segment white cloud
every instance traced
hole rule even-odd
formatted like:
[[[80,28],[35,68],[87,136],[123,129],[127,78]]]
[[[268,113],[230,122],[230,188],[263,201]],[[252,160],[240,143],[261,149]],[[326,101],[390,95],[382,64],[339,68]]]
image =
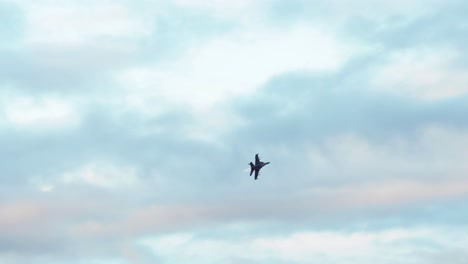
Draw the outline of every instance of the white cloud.
[[[189,233],[177,233],[175,234],[171,234],[158,239],[142,239],[140,242],[143,244],[149,244],[155,248],[156,248],[158,252],[166,252],[172,254],[177,254],[178,248],[185,245],[190,242],[193,238],[193,235]]]
[[[17,96],[15,97],[10,97],[8,101],[4,101],[4,114],[7,121],[11,124],[21,127],[47,128],[54,127],[64,127],[75,126],[79,124],[81,120],[81,117],[72,102],[60,98],[52,97],[45,97]]]
[[[263,2],[261,1],[257,1],[243,0],[235,1],[213,0],[175,0],[174,2],[179,6],[189,8],[195,8],[220,9],[226,9],[230,10],[235,9],[245,9],[252,6],[257,2]]]
[[[157,116],[164,108],[171,107],[188,108],[192,110],[197,124],[197,128],[189,127],[186,132],[188,137],[212,142],[219,135],[230,128],[243,122],[226,111],[220,110],[225,102],[232,97],[254,93],[261,85],[277,74],[297,70],[330,71],[336,70],[350,58],[355,50],[354,45],[342,45],[336,37],[324,28],[316,28],[303,25],[299,25],[290,30],[275,30],[263,28],[255,28],[244,31],[236,31],[207,42],[203,46],[193,47],[175,61],[151,66],[130,67],[124,71],[116,72],[115,77],[120,84],[127,89],[122,98],[125,107],[129,107],[149,116]]]
[[[179,263],[187,260],[193,263],[215,263],[221,261],[226,261],[236,258],[255,261],[262,261],[273,260],[300,263],[309,263],[319,261],[323,263],[347,263],[351,260],[360,263],[374,263],[377,259],[381,263],[392,263],[406,259],[410,256],[417,260],[424,257],[413,254],[415,250],[426,250],[430,252],[435,252],[448,248],[457,248],[459,242],[464,242],[462,236],[447,232],[441,228],[418,228],[412,229],[392,228],[380,231],[339,232],[331,231],[309,231],[295,232],[279,236],[263,235],[255,235],[238,239],[226,237],[223,239],[198,237],[196,233],[172,234],[157,237],[141,239],[137,243],[149,248],[159,257],[163,259],[168,263]],[[441,245],[442,249],[429,246],[431,243]],[[426,245],[417,242],[424,241]],[[217,230],[221,233],[226,230]]]
[[[55,187],[54,186],[49,184],[44,184],[46,185],[41,185],[39,186],[39,190],[43,192],[48,192],[52,191]]]
[[[138,176],[137,169],[133,167],[117,166],[106,163],[91,163],[82,167],[75,171],[67,172],[62,175],[62,182],[66,184],[86,184],[104,188],[111,188],[126,187],[138,183]]]
[[[465,150],[468,146],[468,132],[435,124],[429,124],[419,130],[416,138],[396,137],[389,139],[387,143],[378,144],[359,135],[347,133],[326,138],[321,147],[313,145],[307,147],[306,152],[307,164],[302,172],[306,175],[328,175],[326,181],[339,183],[368,181],[375,182],[391,179],[397,180],[432,180],[441,179],[449,181],[462,179],[468,172],[468,166],[464,162],[468,157]]]
[[[287,237],[271,238],[255,239],[252,243],[254,248],[260,251],[267,252],[271,254],[276,254],[278,258],[285,260],[303,261],[312,260],[314,255],[321,254],[328,255],[336,257],[341,256],[364,256],[369,254],[372,248],[373,235],[358,233],[348,235],[332,232],[306,232],[293,234]]]
[[[376,73],[371,80],[371,85],[377,89],[382,89],[390,93],[426,99],[438,99],[448,97],[454,97],[468,92],[466,84],[468,81],[468,76],[465,69],[453,66],[459,54],[450,50],[432,50],[424,49],[420,50],[410,49],[395,53],[390,56],[388,63],[376,69]]]
[[[152,116],[156,115],[167,106],[173,106],[192,109],[197,124],[197,128],[190,127],[187,131],[187,136],[197,139],[211,141],[226,130],[242,123],[242,121],[224,110],[223,104],[234,97],[252,94],[270,79],[276,75],[298,70],[328,72],[337,70],[352,56],[362,50],[350,43],[342,44],[336,36],[325,27],[316,27],[305,25],[297,25],[290,29],[253,28],[229,33],[207,42],[203,46],[193,47],[183,56],[174,61],[150,66],[131,67],[115,74],[115,78],[127,90],[124,95],[127,107],[132,107],[142,113]]]
[[[244,25],[250,25],[261,17],[264,12],[268,9],[268,0],[239,0],[235,1],[215,0],[175,0],[174,3],[178,7],[194,10],[201,10],[207,12],[211,15],[221,20],[231,20]]]
[[[148,16],[144,16],[132,11],[129,6],[122,3],[106,1],[87,2],[84,4],[77,1],[38,1],[33,3],[23,3],[22,6],[26,12],[28,29],[26,37],[27,43],[38,44],[79,45],[91,40],[95,40],[104,37],[136,38],[150,34],[152,27]]]
[[[296,24],[296,16],[290,16],[291,23],[281,22],[270,28],[264,12],[272,11],[263,1],[175,0],[158,9],[160,1],[15,0],[25,12],[24,31],[10,60],[19,62],[5,71],[7,82],[16,81],[31,95],[2,97],[0,114],[7,127],[5,142],[15,141],[15,128],[27,128],[25,144],[7,144],[1,169],[9,179],[2,196],[7,202],[0,205],[0,230],[12,236],[0,240],[28,262],[67,262],[80,253],[80,263],[106,263],[106,255],[114,257],[108,261],[138,263],[139,253],[149,249],[158,257],[147,263],[245,263],[258,261],[264,263],[284,262],[313,263],[428,263],[418,257],[417,250],[433,252],[458,248],[468,243],[463,225],[450,227],[449,231],[435,227],[407,228],[378,231],[303,230],[288,232],[300,225],[340,226],[349,230],[353,224],[375,226],[392,219],[415,224],[462,220],[464,212],[446,211],[463,203],[468,196],[467,166],[468,133],[439,127],[421,128],[415,138],[392,138],[384,142],[367,141],[365,136],[328,134],[332,137],[319,142],[310,139],[316,134],[304,135],[305,142],[314,142],[315,147],[295,149],[287,137],[263,144],[254,137],[263,136],[278,139],[278,131],[243,130],[242,123],[224,104],[235,97],[252,95],[273,77],[292,71],[306,71],[320,74],[338,71],[367,44],[344,42],[334,29],[337,19],[356,15],[388,22],[395,15],[419,15],[437,8],[436,1],[410,1],[332,0],[326,3],[329,13],[319,18],[313,16],[303,24]],[[432,99],[459,95],[468,91],[466,73],[453,67],[459,56],[456,52],[411,49],[390,55],[388,64],[376,69],[374,87],[399,94]],[[85,117],[79,112],[88,106],[97,112],[97,119],[118,118],[101,122],[102,126],[120,126],[131,118],[116,148],[120,150],[143,144],[152,138],[149,133],[178,128],[163,149],[156,141],[144,147],[163,158],[148,168],[155,177],[140,177],[140,166],[147,167],[144,160],[135,159],[136,165],[116,163],[113,157],[122,155],[99,150],[99,159],[63,172],[63,165],[75,164],[84,156],[94,158],[97,146],[56,145],[46,160],[33,147],[40,138],[34,132],[44,128],[77,128]],[[246,150],[255,147],[271,150],[270,156],[281,162],[273,162],[266,177],[257,183],[240,172],[247,162],[237,162]],[[193,166],[190,154],[181,156],[180,145],[189,137],[210,140],[226,131],[232,132],[220,142],[227,147],[197,141],[187,147],[198,156],[205,150],[220,154],[219,158],[205,160]],[[166,46],[198,34],[195,40],[170,50],[179,55],[172,61],[155,59],[153,49],[161,36]],[[418,218],[427,214],[426,208],[440,210],[441,216],[430,220]],[[192,28],[183,24],[205,14],[209,19]],[[45,96],[49,88],[60,94],[73,93],[73,99]],[[175,158],[190,164],[176,169],[165,161]],[[240,222],[251,224],[248,228],[226,229],[226,225]],[[164,29],[181,28],[184,35],[174,32],[164,36]],[[171,113],[182,110],[181,117],[176,116],[177,125],[172,125]],[[379,137],[383,132],[369,123],[367,127]],[[402,27],[381,23],[397,34]],[[302,113],[297,101],[284,99],[297,110]],[[30,239],[41,245],[38,249],[28,248]],[[255,142],[260,144],[236,146],[232,142]],[[225,164],[224,171],[204,169]],[[1,261],[11,262],[4,250],[0,255]],[[167,113],[167,117],[160,125],[157,115]],[[402,136],[407,137],[407,127],[401,126]],[[86,136],[96,132],[84,126]],[[193,110],[193,116],[185,117],[187,108]],[[62,171],[56,180],[49,174]],[[110,71],[118,82],[107,79]],[[189,177],[196,186],[182,181]],[[316,112],[326,121],[327,113]],[[414,214],[406,215],[406,209],[414,209]],[[170,148],[171,155],[164,155],[165,148]],[[33,202],[21,203],[18,199],[29,199]],[[206,39],[203,26],[210,31]],[[30,162],[36,171],[27,170]],[[89,193],[89,186],[99,188]],[[258,123],[260,130],[269,128]],[[135,246],[131,242],[142,237]],[[221,32],[225,25],[230,31]],[[163,21],[159,32],[157,23]],[[208,188],[216,192],[204,193]]]
[[[130,68],[118,74],[117,79],[128,89],[129,93],[138,94],[142,97],[150,97],[152,102],[166,100],[181,104],[187,104],[197,109],[209,109],[212,105],[232,96],[243,95],[252,93],[273,76],[286,72],[299,70],[322,71],[333,71],[339,69],[358,49],[352,43],[342,44],[337,37],[326,28],[298,25],[289,30],[275,30],[263,28],[257,28],[234,32],[212,40],[200,47],[194,47],[190,49],[187,55],[174,62],[159,66]]]

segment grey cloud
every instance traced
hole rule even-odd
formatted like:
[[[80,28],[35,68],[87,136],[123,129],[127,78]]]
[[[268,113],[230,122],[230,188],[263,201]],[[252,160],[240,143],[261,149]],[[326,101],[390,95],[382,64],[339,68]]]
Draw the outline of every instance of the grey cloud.
[[[358,38],[374,44],[381,44],[385,49],[390,50],[410,48],[440,47],[447,48],[455,48],[464,53],[463,45],[466,41],[468,19],[466,17],[463,12],[468,6],[466,2],[462,1],[450,1],[433,12],[415,18],[411,18],[396,15],[388,18],[382,21],[376,21],[370,18],[363,16],[356,16],[350,17],[345,25],[343,33],[352,38]]]
[[[92,231],[96,223],[108,223],[121,218],[131,212],[132,205],[128,205],[127,198],[109,194],[102,191],[91,192],[88,188],[83,190],[70,189],[65,192],[38,194],[34,197],[27,198],[3,200],[0,206],[0,231],[2,235],[0,239],[0,256],[10,256],[19,263],[30,263],[34,260],[41,259],[48,260],[44,263],[62,262],[71,259],[89,259],[110,256],[125,259],[132,256],[127,256],[128,251],[133,249],[128,244],[128,237],[121,233],[102,236],[93,236],[88,230]],[[134,252],[136,260],[139,252]],[[148,263],[142,261],[131,263]],[[119,206],[114,205],[118,200]],[[131,237],[132,241],[136,237]]]
[[[98,237],[121,237],[126,235],[139,236],[150,233],[160,233],[198,228],[204,228],[221,226],[228,223],[247,222],[251,224],[273,223],[287,226],[293,222],[295,227],[306,227],[314,229],[347,228],[351,229],[358,228],[364,221],[369,228],[378,229],[383,227],[387,224],[402,226],[410,226],[416,223],[432,224],[449,223],[463,228],[466,216],[462,212],[452,216],[447,208],[453,209],[458,207],[447,206],[463,202],[468,192],[459,190],[455,195],[446,192],[447,186],[441,186],[442,191],[438,192],[436,184],[415,186],[414,190],[408,190],[403,183],[395,187],[393,193],[378,184],[363,188],[357,185],[335,190],[331,188],[327,191],[318,189],[308,194],[298,191],[294,193],[286,193],[282,197],[264,195],[260,197],[220,197],[217,202],[201,202],[193,200],[182,205],[177,203],[155,204],[141,206],[130,214],[125,213],[112,220],[99,221],[97,230],[91,233]],[[439,219],[421,219],[435,213],[436,209]],[[401,217],[401,212],[405,212],[406,217]],[[347,217],[344,225],[342,217]]]
[[[248,183],[239,181],[242,171],[257,152],[266,153],[265,160],[272,161],[271,168],[265,168],[264,173],[273,173],[273,178],[279,180],[281,175],[303,175],[290,178],[282,187],[291,190],[305,182],[316,183],[319,178],[301,174],[304,156],[307,146],[318,146],[323,151],[327,151],[322,146],[327,138],[352,132],[378,145],[392,144],[394,138],[402,138],[410,142],[415,141],[424,127],[435,123],[464,130],[467,125],[462,115],[467,111],[467,98],[449,99],[429,103],[406,98],[360,91],[351,85],[365,85],[364,81],[352,79],[360,73],[353,69],[357,64],[366,65],[366,63],[353,63],[342,72],[327,76],[304,73],[288,74],[274,78],[258,93],[252,97],[239,99],[233,104],[233,109],[247,121],[246,125],[236,128],[220,138],[221,145],[185,138],[185,134],[198,125],[186,109],[168,109],[165,114],[154,118],[142,118],[138,113],[125,112],[103,105],[89,109],[82,125],[77,130],[33,132],[9,129],[2,132],[2,155],[7,162],[3,169],[4,183],[26,183],[33,172],[35,176],[52,179],[65,171],[77,168],[90,161],[103,159],[120,164],[134,165],[138,167],[144,180],[150,182],[159,197],[188,198],[196,196],[200,199],[210,199],[214,197],[229,197],[246,188]],[[161,186],[154,181],[155,173],[168,181]],[[267,185],[260,193],[265,194],[271,191],[272,183],[263,183]],[[199,193],[206,186],[211,186],[209,192]],[[149,201],[155,197],[148,196]]]
[[[233,149],[225,149],[206,142],[186,138],[185,135],[195,126],[193,118],[185,109],[172,109],[156,117],[144,117],[135,112],[128,112],[102,106],[89,108],[82,123],[78,128],[61,130],[45,129],[36,132],[20,129],[6,129],[0,132],[3,146],[0,152],[4,162],[2,168],[3,196],[15,195],[9,191],[13,185],[18,193],[32,191],[31,179],[48,184],[57,185],[54,193],[63,189],[72,191],[77,195],[98,188],[63,184],[60,177],[65,173],[76,170],[89,163],[104,161],[116,166],[129,166],[136,167],[139,179],[145,183],[144,187],[131,188],[117,192],[130,193],[136,190],[142,191],[137,200],[144,203],[154,201],[171,201],[183,199],[209,199],[216,196],[222,197],[231,184],[236,183],[236,177],[247,165],[247,161],[241,160],[244,165],[239,168],[240,155]],[[199,192],[213,184],[223,186],[223,188],[214,187],[208,192]],[[63,195],[68,196],[65,190]]]
[[[461,62],[466,62],[466,53],[464,47],[467,40],[468,30],[467,25],[468,21],[464,12],[468,7],[468,3],[458,0],[448,1],[437,1],[427,2],[414,12],[409,12],[405,7],[378,13],[373,12],[377,5],[373,6],[371,2],[362,1],[356,5],[343,5],[339,1],[326,3],[319,1],[311,1],[296,0],[292,1],[272,1],[268,11],[269,21],[283,26],[287,26],[299,22],[305,22],[313,24],[323,24],[334,23],[341,25],[340,34],[346,41],[357,41],[366,45],[378,45],[384,52],[388,52],[410,48],[452,48],[465,55]]]
[[[461,245],[459,246],[461,247],[453,249],[435,250],[420,250],[412,253],[420,256],[426,263],[435,264],[447,261],[451,263],[458,264],[466,263],[468,259],[468,250]]]
[[[345,232],[353,232],[357,230],[379,230],[395,226],[410,226],[414,224],[420,225],[426,221],[401,222],[401,212],[389,211],[382,209],[372,209],[365,218],[362,214],[351,211],[329,208],[317,200],[311,200],[303,201],[303,205],[292,202],[288,197],[284,197],[281,202],[269,200],[260,201],[250,200],[227,202],[219,202],[215,204],[187,204],[183,206],[171,205],[157,205],[135,208],[134,205],[126,206],[124,198],[117,208],[115,197],[107,197],[107,201],[103,203],[103,197],[93,195],[85,198],[85,204],[89,204],[94,200],[100,202],[103,207],[91,207],[83,211],[86,206],[78,206],[64,202],[54,203],[49,208],[58,213],[40,220],[39,223],[48,224],[61,232],[49,234],[50,229],[39,229],[37,225],[21,225],[22,233],[14,237],[4,236],[0,242],[10,246],[2,248],[4,252],[10,252],[21,255],[27,253],[33,255],[46,255],[54,251],[53,259],[57,259],[73,257],[101,257],[105,256],[124,257],[126,251],[121,247],[126,247],[128,241],[132,241],[143,236],[155,236],[176,231],[200,230],[203,237],[211,237],[218,230],[225,232],[223,228],[227,223],[248,222],[253,229],[246,228],[244,235],[237,233],[230,238],[254,238],[258,235],[286,234],[300,230],[341,230]],[[339,216],[346,215],[346,225],[334,214],[329,214],[329,210],[336,210]],[[408,209],[407,213],[415,214],[425,218],[429,215],[420,214],[421,210]],[[13,243],[20,238],[28,243]],[[69,207],[67,211],[58,210],[61,206]],[[465,222],[460,222],[455,225],[463,228]],[[33,218],[27,220],[36,222]],[[347,198],[342,196],[343,201]],[[260,224],[260,228],[255,227]]]
[[[141,61],[151,61],[151,63],[159,63],[178,58],[184,55],[188,46],[198,46],[210,40],[218,34],[225,34],[231,30],[235,29],[236,25],[232,22],[226,21],[219,17],[217,18],[212,14],[198,10],[192,10],[171,6],[167,14],[155,14],[153,22],[153,30],[150,36],[141,41]]]
[[[463,117],[467,110],[468,100],[467,96],[430,102],[375,92],[363,92],[348,86],[345,77],[338,80],[336,76],[324,77],[298,73],[278,77],[265,86],[263,90],[252,96],[252,100],[247,99],[239,102],[235,106],[250,125],[235,131],[233,138],[240,134],[246,137],[250,137],[262,143],[275,142],[275,144],[287,143],[321,142],[325,137],[346,133],[355,133],[362,136],[379,141],[399,136],[406,137],[431,124],[438,124],[463,129],[468,125]]]
[[[110,109],[91,111],[82,127],[76,131],[54,135],[50,133],[40,135],[23,132],[21,137],[16,134],[4,134],[5,138],[21,143],[8,145],[10,152],[23,153],[20,161],[11,170],[26,179],[31,171],[54,174],[102,157],[121,164],[134,164],[146,169],[143,180],[146,187],[121,191],[109,191],[82,186],[60,186],[50,194],[58,199],[75,198],[82,200],[84,192],[89,199],[98,201],[107,200],[108,204],[100,216],[92,212],[84,213],[81,219],[73,220],[70,224],[86,226],[88,221],[92,224],[88,230],[98,227],[101,232],[73,236],[74,240],[61,243],[63,236],[48,238],[43,248],[35,243],[13,246],[7,250],[19,252],[60,252],[65,256],[93,256],[120,255],[123,241],[144,235],[192,229],[198,227],[222,225],[226,223],[240,221],[258,222],[274,220],[283,223],[295,223],[295,227],[312,228],[334,228],[343,226],[343,219],[337,219],[336,215],[346,215],[346,226],[359,226],[362,221],[370,221],[376,225],[390,225],[411,223],[411,219],[422,219],[433,214],[427,210],[427,203],[399,207],[346,210],[333,213],[325,210],[326,206],[313,197],[297,197],[310,182],[295,168],[305,153],[300,143],[309,140],[309,131],[320,126],[316,124],[308,128],[302,128],[302,118],[311,118],[305,114],[314,101],[323,107],[313,106],[313,110],[342,120],[353,117],[346,107],[332,111],[334,106],[350,104],[345,96],[336,98],[329,92],[319,91],[309,94],[304,87],[293,91],[277,90],[266,88],[263,101],[260,108],[252,102],[247,102],[239,109],[249,120],[247,127],[241,128],[223,138],[228,148],[216,147],[207,143],[183,138],[184,130],[194,125],[188,113],[175,111],[151,120],[141,119],[136,115],[128,114],[117,117],[105,112]],[[258,148],[283,149],[282,144],[286,146],[285,153],[280,155],[274,151],[263,152],[267,161],[272,157],[274,161],[258,182],[250,181],[249,175],[241,173],[241,164],[247,163]],[[443,116],[432,116],[433,104],[414,107],[416,115],[410,119],[421,125],[428,120],[438,120],[445,123]],[[379,138],[379,132],[344,123],[337,126],[326,127],[327,133],[340,133],[349,128],[364,134],[368,133]],[[281,130],[288,115],[300,115],[288,124],[287,128],[305,129],[291,135],[271,132]],[[151,173],[152,169],[157,169],[170,184],[161,185],[153,181]],[[445,224],[451,216],[457,222],[464,217],[459,214],[452,216],[442,209],[437,214]],[[162,132],[145,135],[140,134],[140,128],[163,126]],[[282,100],[287,94],[294,103],[289,111],[282,113],[283,107]],[[375,112],[377,117],[367,116],[360,109],[364,119],[372,120],[382,115],[396,115],[392,112]],[[316,133],[315,141],[319,143],[325,132]],[[405,124],[399,127],[398,132],[405,136]],[[58,223],[70,225],[67,219],[59,218]],[[362,100],[372,105],[362,107],[374,107],[376,102]],[[414,212],[405,216],[401,219],[402,212]],[[458,124],[459,119],[447,123]],[[317,119],[318,124],[327,120]],[[185,204],[188,208],[180,207],[180,203]],[[193,205],[186,204],[189,199]],[[10,240],[4,242],[13,245]],[[330,108],[325,107],[331,102]],[[384,137],[392,136],[393,132]]]
[[[132,65],[159,64],[167,62],[184,55],[188,45],[194,46],[201,45],[212,38],[216,34],[223,33],[235,27],[234,23],[214,17],[210,14],[193,10],[184,10],[174,6],[167,6],[167,13],[162,13],[139,3],[140,8],[146,8],[145,12],[150,12],[154,17],[151,25],[144,25],[154,30],[149,35],[134,39],[128,38],[116,38],[101,36],[79,44],[71,45],[56,43],[34,43],[20,50],[14,46],[10,47],[0,47],[0,85],[6,85],[34,94],[49,93],[78,96],[84,91],[91,93],[96,91],[99,86],[99,92],[120,90],[120,86],[111,79],[118,70]],[[0,26],[0,36],[3,28],[16,32],[8,26],[18,20],[16,14],[20,17],[21,12],[10,12],[10,5],[5,4],[4,8],[0,7],[7,15],[1,18],[7,21]],[[5,36],[10,41],[14,41],[14,37],[6,31]],[[16,27],[22,23],[14,23]]]
[[[424,151],[424,146],[429,147],[426,132],[428,128],[435,126],[465,133],[468,126],[464,115],[468,110],[468,97],[464,96],[433,101],[426,101],[371,91],[366,76],[372,73],[372,66],[380,63],[378,59],[371,59],[353,62],[337,74],[325,75],[316,75],[305,72],[285,74],[272,79],[257,93],[234,102],[233,107],[245,121],[245,125],[226,134],[226,140],[240,147],[244,153],[268,153],[266,159],[271,162],[270,182],[278,177],[282,179],[287,174],[287,182],[281,185],[284,191],[301,189],[305,185],[333,186],[358,182],[376,181],[393,178],[409,178],[423,180],[432,180],[457,174],[456,168],[463,171],[458,161],[445,156],[438,157],[438,165],[432,161],[431,155],[440,154]],[[333,147],[339,147],[342,143],[339,138],[348,135],[356,136],[374,148],[375,154],[385,152],[389,154],[380,157],[382,163],[367,157],[368,163],[340,165],[339,159],[333,151]],[[313,164],[310,158],[311,150],[323,158],[328,165],[323,165],[319,162]],[[438,146],[440,151],[447,149],[463,142],[445,141],[446,146]],[[350,151],[338,155],[353,156],[351,148],[342,151]],[[404,151],[398,149],[398,142],[403,143]]]
[[[2,162],[0,197],[2,203],[27,198],[46,205],[52,200],[59,201],[46,210],[51,216],[39,219],[39,225],[25,223],[21,232],[13,235],[1,227],[0,256],[9,252],[34,256],[48,254],[56,256],[51,262],[74,257],[116,256],[131,260],[121,249],[140,236],[176,231],[220,228],[227,223],[246,222],[274,228],[256,228],[254,233],[287,232],[293,230],[356,230],[399,226],[448,225],[463,231],[468,216],[465,212],[466,193],[454,197],[435,188],[436,197],[422,195],[420,200],[406,204],[405,199],[386,204],[360,205],[365,199],[351,197],[335,191],[344,187],[357,191],[365,181],[378,191],[388,185],[387,180],[404,178],[441,187],[446,180],[453,180],[452,172],[464,173],[465,168],[453,162],[454,156],[426,158],[419,148],[421,131],[433,124],[467,134],[468,96],[428,102],[369,91],[369,80],[373,67],[384,63],[387,49],[352,61],[338,72],[326,74],[303,72],[284,73],[273,78],[251,96],[238,98],[223,105],[244,119],[245,123],[220,136],[215,143],[185,137],[191,130],[199,126],[189,109],[169,108],[160,116],[150,117],[103,103],[91,103],[86,106],[83,122],[75,129],[37,131],[6,127],[0,129],[0,155]],[[132,53],[125,48],[83,47],[78,50],[42,47],[23,53],[5,48],[1,51],[0,76],[1,83],[14,83],[27,93],[52,92],[86,99],[95,96],[94,87],[114,87],[106,74],[126,63],[141,63],[139,56],[154,48],[156,57],[184,49],[184,41],[198,41],[205,26],[214,32],[231,26],[207,17],[198,24],[190,24],[205,14],[193,14],[178,23],[176,18],[154,18],[160,28],[151,37],[133,45],[140,49]],[[434,40],[439,33],[446,37],[435,44],[460,45],[462,37],[464,18],[457,11],[451,19],[445,18],[450,12],[446,9],[437,14],[420,18],[382,32],[376,30],[378,23],[365,19],[344,29],[370,42],[383,43],[395,50]],[[58,182],[61,175],[96,160],[104,160],[114,164],[136,166],[141,185],[112,190],[81,184],[65,184]],[[347,133],[354,134],[372,145],[409,159],[405,164],[384,160],[377,164],[339,166],[327,151],[327,140]],[[257,152],[271,164],[264,168],[259,181],[255,181],[242,171]],[[323,169],[310,166],[308,156],[310,148],[315,148],[332,162]],[[40,193],[29,182],[34,176],[56,185],[56,189],[48,193]],[[130,247],[128,254],[143,263],[152,257]],[[399,152],[392,147],[396,140],[403,140],[409,147]],[[457,167],[452,170],[438,167],[434,159]],[[336,200],[320,197],[320,189],[336,195]],[[82,208],[73,203],[99,203],[98,207]],[[461,57],[454,67],[466,67]],[[446,154],[444,146],[440,146],[438,156]],[[408,198],[416,190],[411,190],[401,195]],[[172,34],[175,30],[185,32],[181,37]],[[463,148],[464,142],[448,141]],[[446,21],[438,26],[432,27],[434,21]],[[78,234],[70,232],[75,228],[84,232]],[[100,90],[99,95],[108,95],[108,91]],[[422,162],[419,167],[405,166]],[[436,175],[429,179],[426,174]]]
[[[143,167],[149,178],[153,167],[165,176],[176,175],[183,185],[189,186],[204,181],[225,186],[219,190],[228,191],[228,186],[236,181],[238,173],[238,164],[248,163],[254,153],[275,148],[277,154],[270,157],[276,163],[285,158],[277,151],[290,149],[307,144],[315,144],[319,146],[329,137],[347,133],[354,133],[378,144],[391,143],[394,138],[401,137],[411,141],[419,136],[419,132],[427,125],[436,123],[464,130],[467,125],[463,116],[467,109],[467,97],[426,102],[380,93],[366,92],[367,80],[373,66],[382,62],[378,55],[355,60],[336,73],[325,75],[312,74],[305,72],[284,74],[271,79],[261,90],[250,98],[240,98],[232,104],[233,110],[246,120],[247,124],[228,132],[221,140],[223,147],[183,137],[197,124],[186,109],[169,109],[161,116],[153,119],[143,118],[136,112],[123,112],[105,104],[89,108],[83,123],[77,130],[35,132],[6,130],[2,132],[3,145],[2,154],[9,162],[4,169],[6,182],[12,182],[26,178],[32,171],[40,175],[52,175],[100,157],[119,162],[125,162]],[[300,147],[294,157],[284,161],[299,160],[303,154]],[[286,166],[281,172],[289,173]],[[223,175],[223,181],[219,181],[219,175]]]
[[[164,156],[168,157],[173,156],[170,145],[179,139],[183,141],[179,131],[182,124],[191,118],[182,112],[170,111],[155,119],[143,120],[132,114],[106,112],[110,109],[89,108],[81,126],[76,129],[67,129],[63,130],[45,129],[34,132],[24,129],[12,130],[6,129],[1,132],[3,144],[2,155],[8,162],[4,168],[5,181],[15,181],[24,179],[33,171],[36,175],[57,173],[62,169],[69,168],[90,160],[105,158],[119,160],[136,161],[145,164],[146,158],[158,161]],[[142,127],[147,130],[163,128],[162,132],[148,136],[139,135]],[[156,146],[162,147],[157,151],[153,151]]]
[[[39,255],[43,254],[47,252],[56,252],[64,250],[64,244],[66,240],[63,237],[61,238],[45,233],[40,234],[35,233],[31,233],[27,236],[14,234],[2,234],[2,238],[0,240],[0,255],[15,255],[19,253],[24,256],[30,256]]]
[[[0,84],[7,85],[31,94],[46,94],[50,93],[66,95],[77,95],[79,92],[95,90],[98,84],[100,92],[111,88],[115,90],[116,86],[110,81],[109,74],[131,60],[132,52],[128,47],[121,47],[114,45],[110,42],[105,45],[101,43],[96,46],[67,47],[53,46],[37,46],[33,48],[19,50],[12,48],[8,48],[0,49],[0,55],[2,59],[0,62]]]

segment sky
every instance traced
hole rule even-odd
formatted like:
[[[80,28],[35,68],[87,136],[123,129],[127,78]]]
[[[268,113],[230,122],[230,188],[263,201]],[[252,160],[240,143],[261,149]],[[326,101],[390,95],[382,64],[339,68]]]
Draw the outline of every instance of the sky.
[[[19,264],[167,264],[192,263],[303,264],[307,263],[410,264],[468,263],[468,50],[468,1],[456,0],[239,0],[233,1],[211,0],[0,0],[0,263]],[[270,164],[263,168],[257,182],[249,174],[249,164],[257,153]]]

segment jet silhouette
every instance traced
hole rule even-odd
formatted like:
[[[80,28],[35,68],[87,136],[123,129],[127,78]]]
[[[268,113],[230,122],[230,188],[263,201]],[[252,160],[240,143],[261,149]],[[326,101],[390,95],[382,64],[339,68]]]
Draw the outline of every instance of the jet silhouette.
[[[251,161],[249,164],[251,168],[250,175],[251,177],[252,175],[252,174],[255,170],[255,180],[257,180],[259,173],[260,169],[264,166],[270,163],[271,162],[261,162],[257,152],[257,154],[255,156],[255,163],[254,165]]]

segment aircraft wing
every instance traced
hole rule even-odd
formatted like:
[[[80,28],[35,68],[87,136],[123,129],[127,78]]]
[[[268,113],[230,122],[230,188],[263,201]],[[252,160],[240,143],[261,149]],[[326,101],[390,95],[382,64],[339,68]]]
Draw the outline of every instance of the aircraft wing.
[[[255,165],[257,165],[260,161],[260,159],[257,153],[255,156]]]
[[[255,170],[255,179],[256,181],[259,173],[259,170],[257,170],[259,169]]]

